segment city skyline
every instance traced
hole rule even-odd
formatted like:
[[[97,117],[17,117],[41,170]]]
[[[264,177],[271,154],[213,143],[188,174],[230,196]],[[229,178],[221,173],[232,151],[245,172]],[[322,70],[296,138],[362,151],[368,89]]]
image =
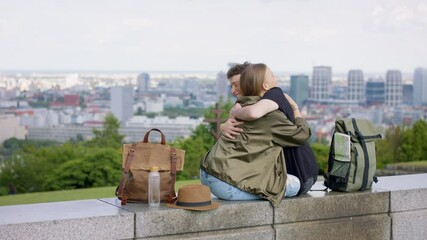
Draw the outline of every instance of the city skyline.
[[[226,71],[229,62],[264,62],[277,72],[311,73],[314,66],[331,66],[334,73],[345,73],[353,69],[361,69],[365,73],[383,73],[395,68],[405,73],[413,73],[416,67],[427,67],[427,50],[424,46],[427,41],[427,3],[423,1],[384,0],[343,2],[336,0],[326,2],[318,0],[294,1],[255,0],[245,1],[167,1],[67,1],[63,2],[47,1],[18,1],[0,1],[0,70],[91,71],[137,71],[144,72],[167,71]]]

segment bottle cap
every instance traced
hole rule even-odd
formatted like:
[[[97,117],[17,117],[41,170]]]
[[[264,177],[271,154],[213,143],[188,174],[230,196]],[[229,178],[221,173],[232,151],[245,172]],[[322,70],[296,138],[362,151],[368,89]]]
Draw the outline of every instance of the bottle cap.
[[[158,172],[159,171],[159,167],[155,166],[152,166],[150,169],[151,172]]]

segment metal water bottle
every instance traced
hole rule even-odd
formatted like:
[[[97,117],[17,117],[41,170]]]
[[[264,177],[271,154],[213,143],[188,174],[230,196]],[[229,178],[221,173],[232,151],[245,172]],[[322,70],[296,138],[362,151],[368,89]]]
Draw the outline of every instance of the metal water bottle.
[[[151,167],[148,179],[148,200],[149,206],[159,206],[160,204],[160,181],[159,168],[157,167]]]

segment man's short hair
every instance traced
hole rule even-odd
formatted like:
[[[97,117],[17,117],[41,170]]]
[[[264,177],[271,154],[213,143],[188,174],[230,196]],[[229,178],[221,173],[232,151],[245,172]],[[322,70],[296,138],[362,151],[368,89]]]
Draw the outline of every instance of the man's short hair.
[[[237,63],[231,64],[229,65],[231,66],[226,75],[228,79],[231,79],[233,76],[241,74],[245,70],[247,66],[251,65],[252,64],[248,61],[247,61],[242,64]]]

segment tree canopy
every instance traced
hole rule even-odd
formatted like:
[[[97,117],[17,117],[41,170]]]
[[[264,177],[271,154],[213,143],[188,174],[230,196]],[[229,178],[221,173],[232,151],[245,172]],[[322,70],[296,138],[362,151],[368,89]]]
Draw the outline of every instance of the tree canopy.
[[[4,142],[0,150],[0,195],[11,193],[20,193],[64,189],[96,187],[118,185],[121,174],[121,148],[124,136],[119,134],[120,123],[111,113],[105,116],[103,128],[99,130],[93,129],[94,138],[85,142],[81,136],[62,144],[50,141],[20,140],[12,138]],[[411,127],[394,127],[387,130],[383,139],[376,142],[378,169],[389,163],[426,160],[427,152],[427,122],[419,120]],[[184,171],[178,174],[178,180],[199,178],[200,161],[214,144],[215,140],[212,134],[212,130],[216,129],[216,123],[210,122],[199,125],[187,139],[180,139],[168,144],[186,151]],[[329,145],[321,144],[311,144],[318,162],[320,175],[326,170],[329,151]],[[228,102],[219,106],[222,110],[221,119],[227,119],[232,104]],[[213,107],[205,111],[205,118],[210,119],[216,118]]]
[[[12,139],[5,141],[2,148],[3,153],[12,153],[0,162],[0,194],[3,194],[15,192],[19,193],[52,190],[63,189],[105,186],[110,186],[119,183],[121,172],[121,147],[123,136],[119,134],[119,122],[112,114],[108,114],[105,119],[104,128],[101,130],[93,130],[95,137],[87,142],[81,141],[71,140],[63,144],[41,141]]]

